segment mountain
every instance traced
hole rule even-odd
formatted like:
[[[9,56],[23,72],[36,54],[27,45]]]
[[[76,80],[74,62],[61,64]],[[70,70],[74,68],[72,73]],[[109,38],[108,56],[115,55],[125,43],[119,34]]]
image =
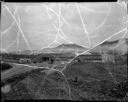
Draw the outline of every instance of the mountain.
[[[29,50],[24,50],[22,51],[18,51],[8,52],[11,54],[23,54],[28,55],[34,53],[38,52],[36,51],[38,50],[31,50],[33,51]]]
[[[95,49],[90,50],[90,52],[96,52],[101,53],[99,52],[104,51],[115,50],[123,54],[126,53],[127,53],[128,47],[128,39],[126,38],[122,38],[124,39],[121,39],[113,41],[107,41],[101,44],[94,48]]]
[[[75,53],[77,53],[75,52],[80,53],[87,50],[87,48],[81,46],[76,44],[62,44],[58,46],[53,48],[43,48],[45,49],[41,50],[41,53],[61,53],[70,52]]]
[[[9,53],[16,54],[26,54],[27,55],[31,53],[33,51],[29,50],[25,50],[21,51],[17,51],[11,52]]]
[[[62,44],[56,47],[57,48],[71,48],[78,49],[76,48],[81,49],[85,49],[85,48],[79,45],[75,44]]]
[[[19,51],[11,52],[9,53],[18,54],[27,54],[36,53],[34,54],[39,53],[66,53],[64,52],[77,53],[75,52],[79,53],[83,53],[82,52],[87,50],[87,48],[81,46],[76,44],[62,44],[56,47],[49,48],[45,48],[40,51],[36,50],[30,51],[32,50],[25,50],[18,52]]]
[[[6,50],[2,49],[0,49],[0,53],[8,53]]]

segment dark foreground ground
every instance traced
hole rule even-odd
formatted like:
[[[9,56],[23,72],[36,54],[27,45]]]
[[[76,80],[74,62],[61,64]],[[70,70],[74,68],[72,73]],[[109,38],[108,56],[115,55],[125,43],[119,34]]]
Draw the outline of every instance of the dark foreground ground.
[[[18,74],[12,74],[11,76],[7,77],[9,72],[8,73],[3,72],[2,74],[1,85],[2,101],[7,100],[37,100],[42,99],[40,100],[47,99],[51,99],[72,100],[91,101],[96,100],[101,101],[105,100],[112,101],[122,100],[126,100],[126,92],[128,95],[127,70],[127,63],[112,65],[114,64],[106,64],[90,62],[86,63],[80,62],[72,64],[71,64],[67,66],[67,67],[63,72],[65,76],[65,78],[60,72],[54,71],[52,71],[48,69],[31,69],[31,71],[29,67],[22,67],[22,73],[18,72]],[[13,73],[13,71],[9,71],[12,73]]]

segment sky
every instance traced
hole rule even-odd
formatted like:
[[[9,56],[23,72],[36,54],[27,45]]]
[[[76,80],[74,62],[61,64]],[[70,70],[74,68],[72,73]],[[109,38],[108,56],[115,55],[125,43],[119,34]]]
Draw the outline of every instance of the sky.
[[[57,46],[58,45],[63,43],[67,44],[70,43],[74,43],[88,48],[93,47],[107,39],[112,36],[114,36],[109,40],[113,40],[120,39],[123,35],[127,37],[128,33],[126,28],[128,21],[127,16],[128,18],[126,6],[123,2],[119,3],[113,2],[108,2],[110,3],[104,2],[105,3],[98,2],[100,3],[4,3],[2,4],[1,25],[1,34],[0,36],[1,40],[1,44],[0,46],[1,50],[11,51],[26,50],[40,50],[44,48]]]

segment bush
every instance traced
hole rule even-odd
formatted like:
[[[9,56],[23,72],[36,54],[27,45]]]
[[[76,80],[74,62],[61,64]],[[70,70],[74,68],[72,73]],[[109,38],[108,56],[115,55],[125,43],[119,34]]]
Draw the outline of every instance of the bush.
[[[10,64],[6,63],[0,63],[1,69],[1,71],[4,71],[12,68],[12,66]]]

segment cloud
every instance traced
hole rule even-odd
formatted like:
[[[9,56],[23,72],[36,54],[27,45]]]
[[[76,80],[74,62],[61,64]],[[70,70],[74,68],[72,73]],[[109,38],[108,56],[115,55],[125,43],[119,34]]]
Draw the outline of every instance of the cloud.
[[[89,42],[88,38],[89,36],[91,41],[93,45],[93,46],[98,43],[104,40],[111,35],[119,31],[125,27],[124,20],[127,14],[126,10],[125,10],[123,5],[121,6],[116,3],[85,3],[77,4],[79,7],[80,12],[82,19],[83,19],[83,24],[82,23],[78,10],[74,3],[70,4],[62,3],[61,14],[62,16],[67,22],[70,26],[69,26],[60,18],[62,24],[63,21],[63,26],[61,27],[63,32],[67,38],[65,39],[83,46],[88,46]],[[58,10],[59,5],[56,3],[48,3],[47,7],[45,3],[24,3],[20,4],[16,3],[6,3],[6,4],[13,14],[16,7],[18,7],[16,15],[16,20],[19,14],[19,16],[22,30],[29,44],[32,49],[37,50],[43,47],[46,47],[55,40],[57,32],[57,31],[53,26],[54,23],[58,28],[59,26],[59,19],[57,15],[55,15],[59,13],[59,8]],[[13,19],[6,9],[2,5],[2,31],[7,30],[8,28],[14,21]],[[18,29],[18,28],[16,24],[7,32],[8,37],[3,35],[5,39],[9,39],[3,46],[5,49],[7,45],[8,44],[15,39],[11,37],[12,33],[18,34],[17,33]],[[89,34],[87,35],[84,31],[84,26],[82,25],[84,24],[86,29]],[[46,7],[50,8],[55,11],[47,11],[48,9]],[[51,18],[50,20],[49,16],[50,14]],[[15,32],[13,29],[17,29]],[[58,39],[58,41],[62,41],[60,40]],[[3,43],[5,42],[4,40]]]

